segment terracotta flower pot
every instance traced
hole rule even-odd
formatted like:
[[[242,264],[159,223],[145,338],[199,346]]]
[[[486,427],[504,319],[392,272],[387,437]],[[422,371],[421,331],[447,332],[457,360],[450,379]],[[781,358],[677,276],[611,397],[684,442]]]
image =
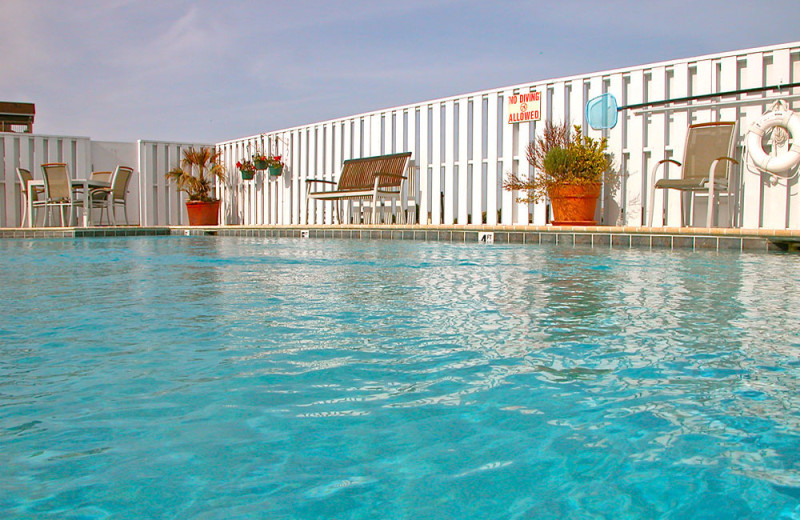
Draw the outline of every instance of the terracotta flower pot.
[[[599,182],[595,184],[551,186],[548,191],[548,195],[551,201],[554,215],[553,225],[564,225],[579,226],[596,225],[594,218],[597,201],[601,192],[602,186]]]
[[[187,201],[186,206],[190,226],[214,226],[219,225],[219,212],[220,200],[211,202],[193,201]]]

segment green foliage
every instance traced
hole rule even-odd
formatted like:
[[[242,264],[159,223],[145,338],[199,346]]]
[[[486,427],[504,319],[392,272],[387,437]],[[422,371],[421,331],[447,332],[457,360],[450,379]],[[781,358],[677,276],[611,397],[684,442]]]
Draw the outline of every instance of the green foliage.
[[[189,200],[209,202],[217,200],[210,196],[214,179],[225,181],[225,170],[220,161],[221,154],[210,147],[204,147],[197,149],[192,147],[185,150],[179,167],[175,167],[166,174],[166,178],[176,183],[178,190],[186,192],[189,196]]]
[[[543,169],[555,176],[563,177],[569,174],[572,169],[575,162],[575,156],[570,148],[553,148],[549,150],[544,158],[543,165]]]
[[[591,184],[606,182],[614,189],[617,184],[617,177],[612,168],[612,157],[607,151],[607,139],[604,137],[598,140],[582,134],[580,126],[574,126],[574,132],[564,123],[555,125],[547,121],[542,135],[528,145],[526,152],[529,163],[534,167],[533,177],[522,177],[513,173],[508,175],[503,185],[506,190],[520,191],[525,194],[519,198],[520,202],[538,202],[543,200],[552,186]]]

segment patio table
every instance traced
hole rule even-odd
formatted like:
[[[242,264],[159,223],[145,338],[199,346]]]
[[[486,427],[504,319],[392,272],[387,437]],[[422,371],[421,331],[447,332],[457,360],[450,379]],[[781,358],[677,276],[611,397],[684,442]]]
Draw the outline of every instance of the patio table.
[[[84,215],[82,221],[82,226],[86,227],[91,225],[91,213],[89,203],[89,198],[90,190],[95,188],[110,187],[110,182],[102,181],[94,179],[71,179],[72,190],[80,189],[82,190],[80,198],[83,202],[84,210]],[[33,207],[32,200],[32,196],[27,197],[27,227],[32,227],[32,211]],[[34,179],[28,182],[28,194],[32,193],[31,188],[37,186],[43,188],[45,184],[43,179]]]

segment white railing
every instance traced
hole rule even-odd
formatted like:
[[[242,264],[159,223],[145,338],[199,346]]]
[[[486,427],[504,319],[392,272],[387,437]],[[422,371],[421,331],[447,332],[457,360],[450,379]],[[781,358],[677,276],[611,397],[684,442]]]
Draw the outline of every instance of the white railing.
[[[736,94],[715,100],[721,102],[736,101],[740,104],[711,105],[699,100],[660,106],[651,110],[623,110],[614,129],[590,130],[585,120],[585,103],[601,93],[612,93],[623,106],[800,81],[800,42],[523,84],[398,107],[218,143],[231,178],[223,196],[228,224],[298,224],[333,223],[332,210],[321,202],[305,202],[305,179],[313,178],[337,179],[343,160],[411,150],[419,178],[418,189],[412,197],[418,206],[421,223],[465,224],[470,223],[506,224],[525,223],[544,224],[549,221],[547,204],[520,204],[515,194],[501,189],[503,178],[509,172],[531,173],[524,154],[527,143],[542,131],[543,123],[506,124],[505,103],[510,95],[538,91],[542,94],[543,120],[564,121],[582,125],[588,136],[606,136],[623,179],[616,193],[606,186],[597,217],[601,224],[643,225],[648,203],[653,203],[656,215],[666,214],[666,224],[677,226],[680,222],[680,195],[658,192],[654,201],[647,200],[652,180],[648,178],[653,165],[663,158],[682,158],[686,130],[690,123],[720,120],[738,120],[740,136],[737,154],[742,159],[742,139],[750,123],[770,106],[774,92]],[[738,194],[733,204],[722,207],[721,223],[727,211],[734,211],[736,226],[800,229],[800,197],[795,180],[777,182],[750,172],[744,163],[733,172]],[[242,181],[235,169],[236,160],[249,157],[257,149],[281,154],[287,163],[286,172],[275,182],[258,175],[254,181]],[[695,222],[702,222],[706,209],[701,198],[696,205]],[[800,89],[783,89],[781,95],[797,95]]]

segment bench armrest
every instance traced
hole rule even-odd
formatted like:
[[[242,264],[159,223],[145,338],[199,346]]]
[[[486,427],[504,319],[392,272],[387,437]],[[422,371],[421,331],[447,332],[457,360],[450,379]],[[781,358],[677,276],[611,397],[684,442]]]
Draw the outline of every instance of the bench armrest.
[[[306,183],[308,184],[313,183],[322,183],[336,185],[337,183],[338,182],[328,180],[318,179],[306,179]]]
[[[381,177],[399,179],[406,179],[406,176],[400,175],[399,174],[383,173],[378,172],[373,174],[373,177]]]
[[[373,174],[375,184],[376,188],[395,187],[399,187],[399,182],[392,182],[393,179],[399,181],[406,180],[405,176],[399,174],[385,173],[378,172]]]

